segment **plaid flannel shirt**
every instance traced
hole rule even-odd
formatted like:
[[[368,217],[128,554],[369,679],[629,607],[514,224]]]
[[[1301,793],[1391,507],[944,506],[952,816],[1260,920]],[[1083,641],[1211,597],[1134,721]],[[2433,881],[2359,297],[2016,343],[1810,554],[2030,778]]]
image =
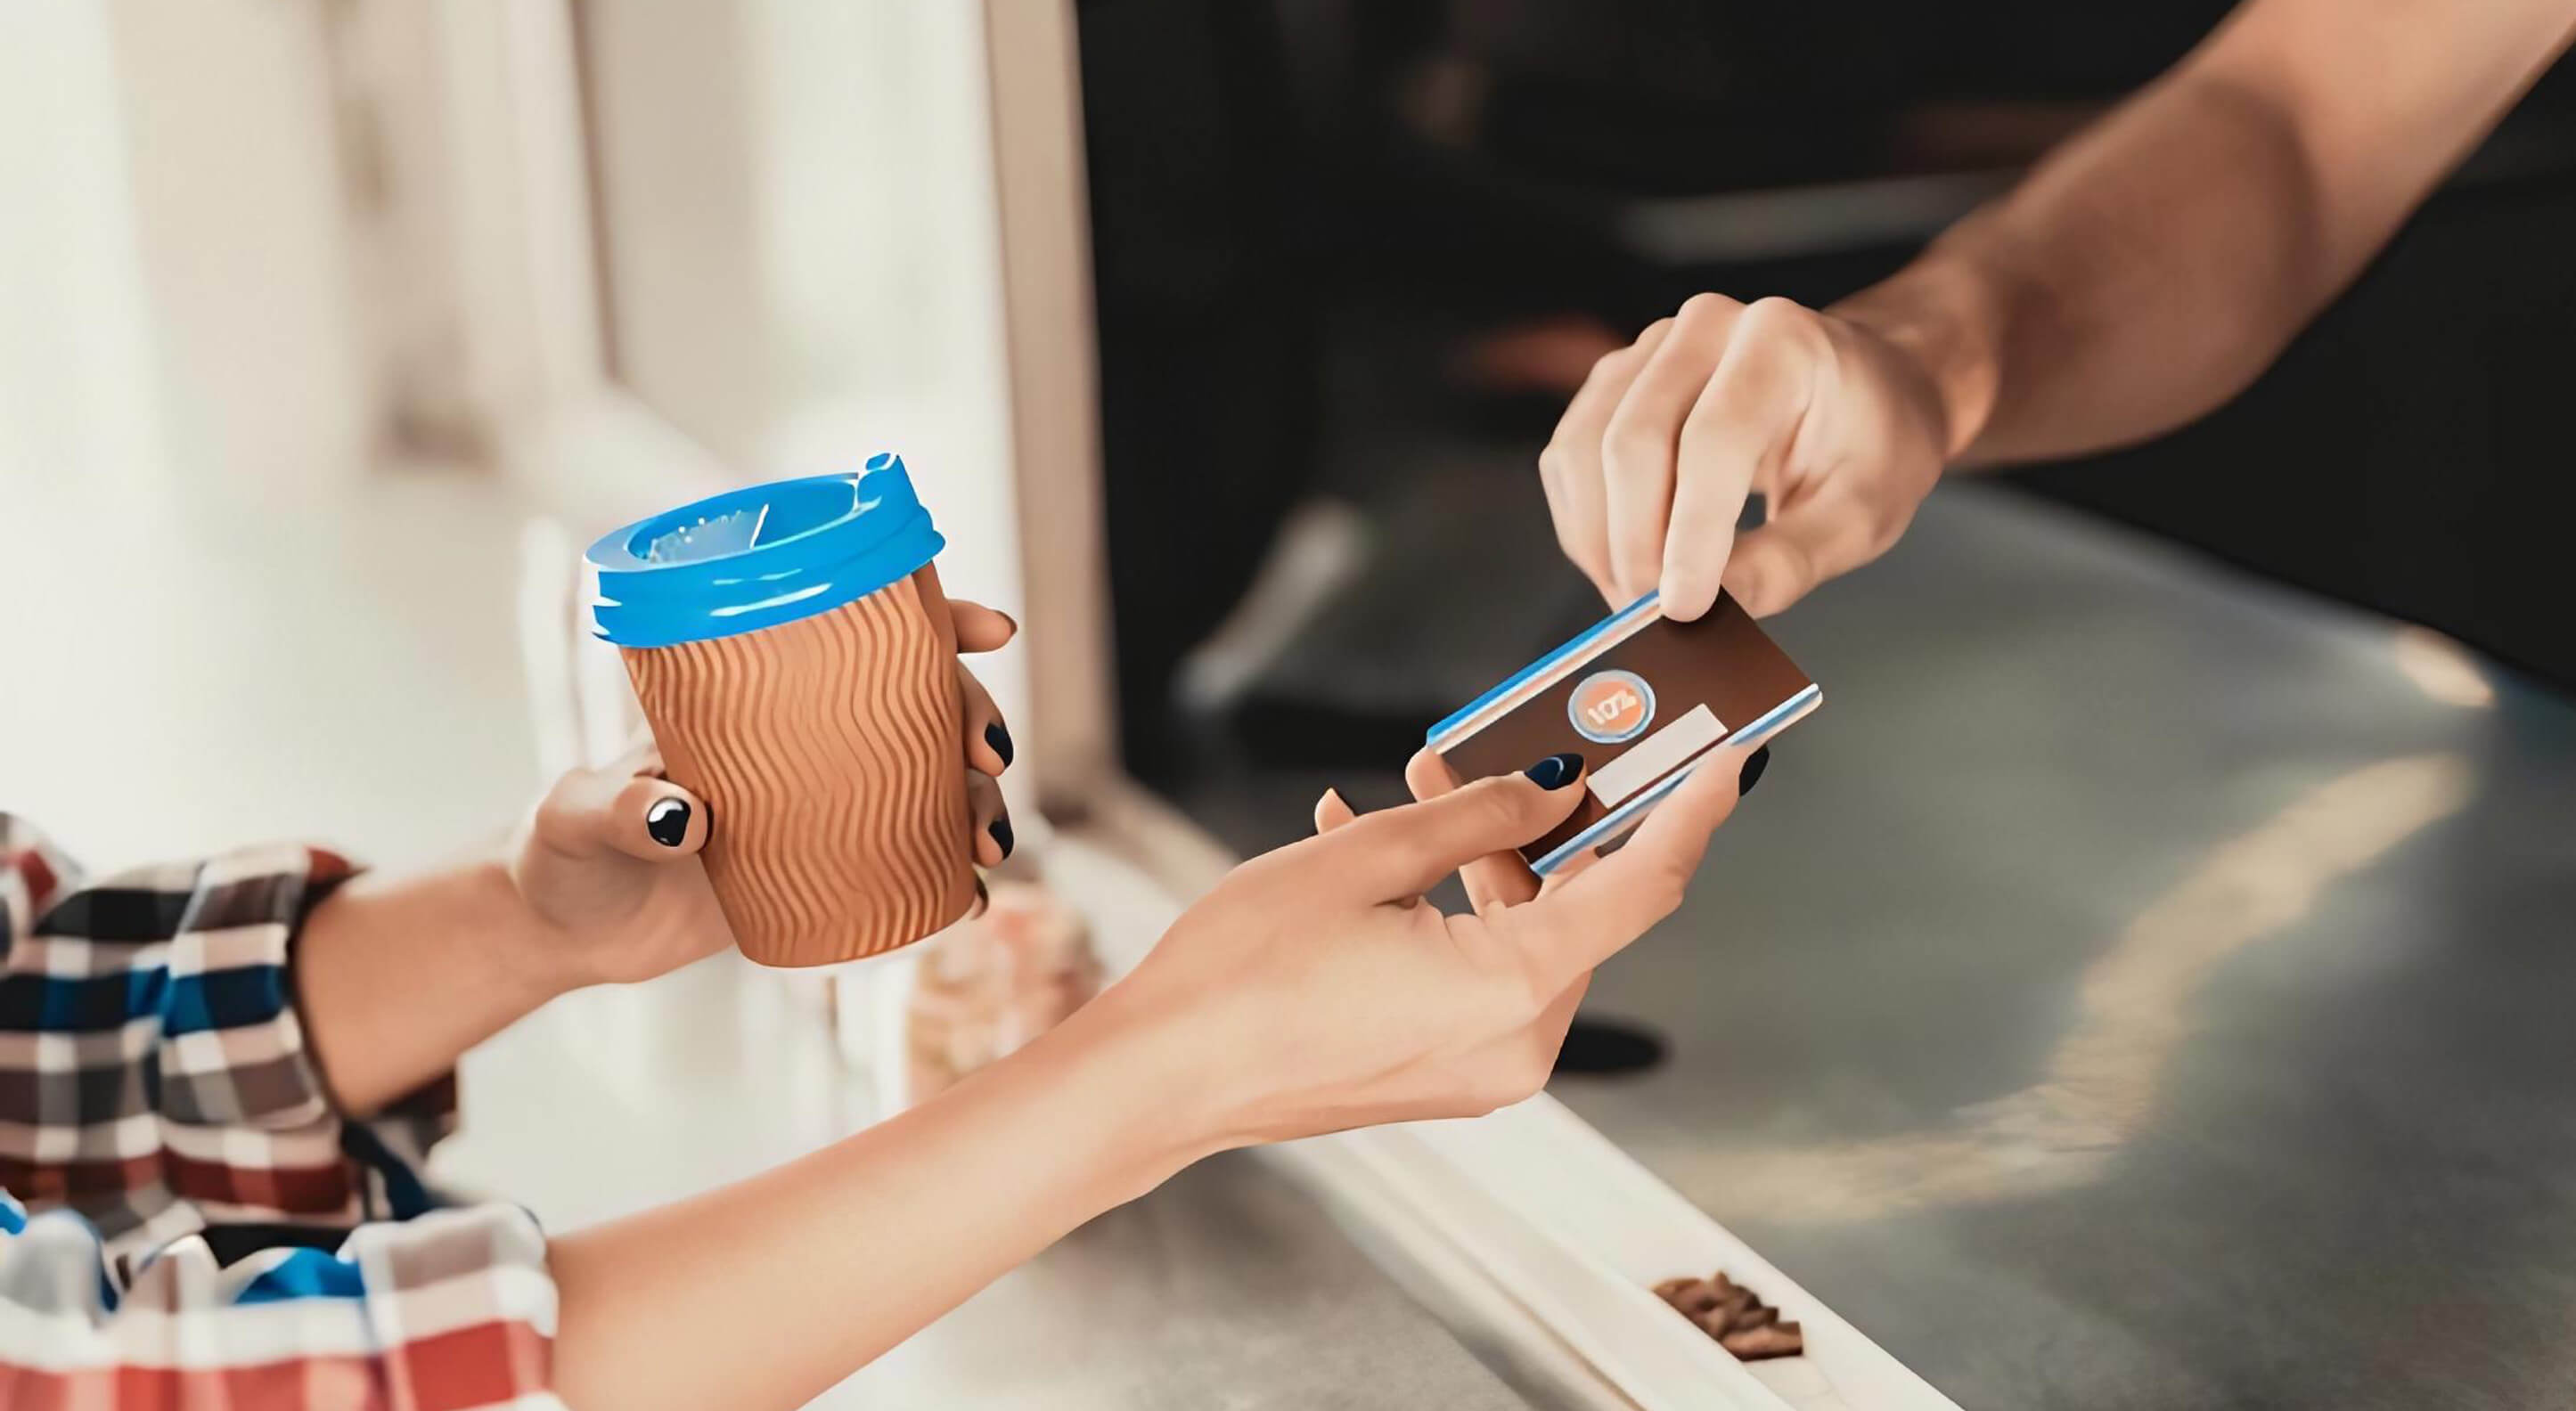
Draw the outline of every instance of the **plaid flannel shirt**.
[[[22,821],[0,813],[0,1406],[15,1411],[112,1411],[116,1408],[561,1408],[546,1388],[555,1303],[543,1238],[526,1212],[503,1204],[443,1209],[417,1172],[430,1144],[453,1126],[453,1080],[442,1080],[369,1121],[343,1120],[334,1110],[295,1011],[288,967],[302,917],[351,872],[337,856],[300,846],[252,849],[189,865],[141,870],[84,886],[71,864]]]

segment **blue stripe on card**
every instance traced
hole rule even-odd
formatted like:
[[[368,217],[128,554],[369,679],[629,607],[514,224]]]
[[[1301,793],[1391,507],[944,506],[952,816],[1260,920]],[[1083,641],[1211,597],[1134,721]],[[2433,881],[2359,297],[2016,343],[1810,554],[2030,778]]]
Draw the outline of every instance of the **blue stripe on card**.
[[[1481,695],[1431,728],[1426,734],[1426,741],[1434,740],[1510,693],[1526,682],[1615,629],[1654,609],[1659,602],[1659,593],[1649,593],[1556,648]]]

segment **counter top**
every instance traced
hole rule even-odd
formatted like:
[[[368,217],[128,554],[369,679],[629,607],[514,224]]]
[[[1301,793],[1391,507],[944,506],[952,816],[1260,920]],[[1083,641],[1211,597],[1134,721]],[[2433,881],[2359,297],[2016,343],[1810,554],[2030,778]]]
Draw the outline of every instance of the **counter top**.
[[[2011,496],[1943,494],[1897,553],[1778,621],[1777,634],[1826,688],[1827,707],[1788,737],[1680,915],[1593,987],[1600,1010],[1650,1021],[1674,1037],[1672,1064],[1634,1085],[1560,1085],[1575,1109],[1963,1405],[2449,1407],[2564,1405],[2576,1386],[2576,903],[2576,709],[2422,633],[2219,570],[2195,558]]]
[[[1895,553],[1774,620],[1773,633],[1824,688],[1823,709],[1778,741],[1766,779],[1720,836],[1683,912],[1598,973],[1586,1012],[1648,1022],[1672,1042],[1667,1065],[1633,1080],[1559,1079],[1552,1092],[1901,1360],[1965,1406],[2333,1406],[2351,1411],[2565,1404],[2576,1383],[2576,923],[2576,708],[2422,632],[2266,584],[2099,522],[1984,486],[1939,492]],[[1546,527],[1491,511],[1471,541],[1412,554],[1401,587],[1362,592],[1410,611],[1298,648],[1351,682],[1439,681],[1463,699],[1489,678],[1577,623],[1583,608],[1474,563],[1544,562]],[[1225,781],[1187,799],[1240,849],[1282,842],[1326,775],[1272,771]],[[1346,769],[1328,779],[1369,807],[1399,786]]]

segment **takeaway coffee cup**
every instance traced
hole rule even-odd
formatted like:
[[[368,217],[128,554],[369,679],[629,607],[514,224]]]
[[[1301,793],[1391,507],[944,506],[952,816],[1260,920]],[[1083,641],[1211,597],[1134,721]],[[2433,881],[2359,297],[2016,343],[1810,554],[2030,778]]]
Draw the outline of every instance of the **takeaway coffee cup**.
[[[703,863],[741,952],[776,967],[818,965],[872,956],[933,934],[966,913],[976,896],[954,630],[932,559],[944,546],[899,457],[879,454],[859,474],[811,477],[732,491],[650,518],[604,536],[587,553],[599,576],[598,634],[619,647],[671,779],[707,801],[713,816]]]

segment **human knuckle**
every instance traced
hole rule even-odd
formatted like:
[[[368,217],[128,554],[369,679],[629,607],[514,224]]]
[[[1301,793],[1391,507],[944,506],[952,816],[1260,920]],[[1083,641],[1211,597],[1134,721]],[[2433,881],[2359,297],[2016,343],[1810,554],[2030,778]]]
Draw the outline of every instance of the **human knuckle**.
[[[1679,307],[1677,321],[1684,325],[1703,324],[1723,317],[1743,307],[1739,302],[1725,295],[1713,292],[1703,292],[1687,298]]]
[[[1658,467],[1667,448],[1666,440],[1638,415],[1624,412],[1613,418],[1604,435],[1603,456],[1605,471],[1612,474],[1631,475],[1652,472]]]
[[[594,788],[592,781],[583,773],[567,774],[556,781],[540,799],[534,811],[535,821],[542,825],[560,824],[581,814]]]
[[[1470,790],[1472,807],[1480,821],[1497,829],[1517,828],[1529,814],[1529,804],[1524,791],[1510,787],[1510,778],[1498,777],[1481,782]]]
[[[1811,310],[1791,299],[1775,295],[1758,299],[1745,307],[1742,317],[1745,327],[1767,331],[1802,330],[1812,324],[1816,317]]]
[[[1642,911],[1657,920],[1675,913],[1683,902],[1691,876],[1689,869],[1677,862],[1658,862],[1633,883],[1633,889]]]

